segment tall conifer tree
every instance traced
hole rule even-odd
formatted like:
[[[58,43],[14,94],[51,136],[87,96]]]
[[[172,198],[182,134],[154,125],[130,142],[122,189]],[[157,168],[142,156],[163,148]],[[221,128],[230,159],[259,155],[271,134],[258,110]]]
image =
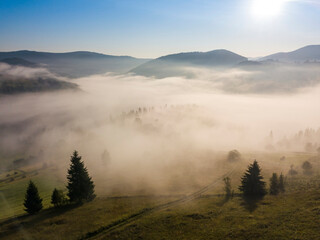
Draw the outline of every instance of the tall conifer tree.
[[[26,192],[25,197],[24,203],[25,211],[29,213],[30,214],[34,214],[38,212],[43,208],[42,201],[42,200],[39,195],[38,190],[35,184],[31,181],[30,181]]]
[[[247,170],[241,180],[241,185],[239,189],[243,194],[245,196],[250,196],[255,197],[253,196],[259,197],[263,196],[267,193],[265,185],[265,181],[264,183],[263,178],[261,175],[261,170],[256,160],[251,164],[249,165]]]
[[[67,177],[68,181],[67,190],[68,188],[68,196],[71,202],[75,202],[90,201],[94,199],[96,195],[94,193],[94,184],[91,178],[88,173],[87,169],[84,165],[83,161],[81,161],[81,156],[79,156],[77,151],[74,151],[73,155],[71,157],[71,162]]]

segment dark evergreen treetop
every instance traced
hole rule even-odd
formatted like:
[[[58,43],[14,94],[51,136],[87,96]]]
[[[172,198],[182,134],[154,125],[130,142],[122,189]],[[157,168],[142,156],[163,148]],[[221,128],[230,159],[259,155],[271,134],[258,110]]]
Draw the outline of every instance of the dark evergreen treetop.
[[[256,160],[253,162],[254,163],[249,165],[247,170],[241,180],[241,184],[239,188],[239,189],[243,194],[245,196],[263,196],[267,193],[265,185],[265,181],[264,183],[263,178],[261,175],[261,170]]]
[[[278,177],[276,173],[273,173],[272,177],[270,179],[270,194],[273,195],[277,195],[279,192],[279,181]]]
[[[29,213],[29,214],[33,214],[38,212],[43,208],[42,201],[42,200],[39,195],[38,190],[35,184],[31,181],[30,180],[25,196],[24,204],[25,208],[25,211]]]
[[[51,198],[51,203],[56,207],[62,206],[62,205],[66,203],[66,200],[64,194],[62,190],[59,190],[55,188],[52,193]]]
[[[88,201],[90,201],[94,199],[96,195],[94,193],[94,185],[92,180],[88,173],[87,169],[84,165],[83,161],[81,161],[81,156],[79,156],[77,151],[74,151],[73,155],[71,157],[71,162],[67,177],[68,181],[67,190],[68,188],[68,198],[69,196],[71,202],[82,202],[83,200]]]

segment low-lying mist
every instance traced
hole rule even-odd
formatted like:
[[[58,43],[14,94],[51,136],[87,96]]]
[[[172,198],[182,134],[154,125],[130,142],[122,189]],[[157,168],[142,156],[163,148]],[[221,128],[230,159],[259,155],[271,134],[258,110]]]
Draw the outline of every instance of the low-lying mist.
[[[183,180],[180,187],[190,185],[196,187],[207,181],[206,176],[214,175],[215,170],[229,150],[237,149],[241,152],[266,150],[266,146],[272,144],[286,136],[290,137],[301,129],[319,127],[320,86],[316,86],[314,78],[311,85],[294,85],[294,91],[287,93],[260,94],[250,90],[250,94],[235,94],[232,88],[241,89],[235,84],[239,84],[244,88],[255,89],[253,82],[244,84],[242,80],[253,73],[237,70],[228,72],[208,72],[197,79],[178,77],[154,79],[139,76],[106,74],[72,80],[78,84],[82,91],[67,91],[26,94],[2,97],[0,101],[0,130],[1,134],[0,145],[1,156],[14,159],[20,156],[32,156],[39,161],[58,168],[64,179],[72,150],[78,150],[98,186],[106,192],[128,192],[128,188],[143,189],[151,192],[155,189],[170,189],[170,182]],[[305,146],[294,146],[289,150],[275,144],[274,151],[301,151]],[[268,137],[271,130],[273,134],[273,143]],[[258,83],[257,88],[261,88],[261,80],[256,79]],[[226,87],[231,91],[224,91]],[[216,75],[216,80],[211,80]]]

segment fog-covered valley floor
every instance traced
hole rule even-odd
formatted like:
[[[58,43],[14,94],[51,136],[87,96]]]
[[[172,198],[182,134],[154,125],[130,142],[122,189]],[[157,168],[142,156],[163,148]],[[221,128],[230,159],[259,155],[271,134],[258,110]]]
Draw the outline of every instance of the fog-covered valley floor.
[[[138,191],[142,193],[167,192],[177,192],[177,188],[183,192],[191,186],[192,190],[209,182],[221,170],[220,166],[229,150],[236,149],[242,152],[259,151],[288,152],[305,151],[306,144],[311,143],[314,153],[319,146],[319,121],[320,87],[298,88],[294,92],[278,93],[231,93],[220,89],[215,81],[178,77],[158,79],[131,75],[122,75],[106,74],[71,80],[79,86],[79,91],[66,90],[62,91],[13,95],[0,98],[1,156],[11,161],[3,161],[1,165],[3,170],[9,162],[20,157],[28,158],[37,163],[57,167],[60,178],[64,179],[72,150],[78,150],[88,168],[96,181],[97,187],[106,193],[123,194]],[[297,132],[306,129],[311,131],[297,139]],[[179,179],[181,185],[176,181],[175,187],[170,186],[174,179]],[[229,166],[223,166],[224,170]]]

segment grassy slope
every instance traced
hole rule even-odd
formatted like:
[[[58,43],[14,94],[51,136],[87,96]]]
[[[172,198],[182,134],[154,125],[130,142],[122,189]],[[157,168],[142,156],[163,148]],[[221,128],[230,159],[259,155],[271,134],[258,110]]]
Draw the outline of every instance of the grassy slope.
[[[288,179],[288,191],[283,195],[276,197],[268,196],[262,201],[258,203],[256,209],[243,201],[239,196],[225,203],[222,196],[206,195],[201,198],[164,210],[158,211],[145,215],[129,224],[109,232],[105,231],[94,238],[101,239],[227,239],[320,239],[320,200],[320,182],[319,169],[315,169],[314,177],[304,176],[300,173],[297,177]],[[86,234],[125,218],[142,210],[163,203],[171,201],[174,197],[163,198],[147,197],[115,198],[98,198],[92,202],[77,208],[69,208],[58,211],[48,209],[35,216],[26,216],[4,221],[3,218],[23,213],[23,208],[22,204],[27,183],[30,177],[36,182],[44,201],[45,208],[49,208],[50,195],[54,187],[63,187],[63,183],[54,175],[54,169],[41,170],[36,176],[36,171],[31,171],[27,178],[19,178],[19,173],[14,182],[0,183],[0,223],[0,238],[9,239],[22,239],[28,236],[33,239],[76,239]],[[278,158],[283,154],[260,155],[256,153],[244,157],[247,159],[258,158],[263,170],[263,174],[267,180],[275,168],[286,172],[293,162],[298,168],[303,161],[313,156],[306,154],[287,154],[287,160],[281,163]],[[231,176],[234,189],[239,185],[239,179],[246,168],[248,162],[244,161],[239,169]],[[223,185],[221,180],[221,185],[217,185],[214,190],[206,194],[215,194],[221,192]],[[315,168],[320,159],[315,158],[312,162]],[[13,212],[7,210],[8,202]],[[5,177],[2,173],[1,178]]]
[[[17,171],[16,170],[17,174],[14,174],[15,171],[11,171],[1,175],[3,177],[0,179],[9,179],[4,182],[0,183],[0,220],[10,217],[20,215],[25,213],[23,209],[24,209],[23,204],[25,193],[29,180],[33,180],[37,186],[41,197],[43,198],[43,204],[44,208],[48,208],[50,206],[51,196],[52,191],[55,187],[60,188],[64,188],[64,183],[60,181],[54,174],[54,170],[49,168],[44,170],[23,171],[25,172]],[[10,174],[9,178],[7,178],[5,174]],[[12,181],[10,181],[10,177],[15,179]],[[26,174],[26,178],[21,177]]]
[[[320,220],[319,216],[320,212],[320,191],[314,191],[306,193],[296,192],[275,197],[269,196],[257,204],[257,208],[250,211],[248,207],[239,196],[225,203],[222,197],[204,197],[193,201],[175,208],[153,214],[141,219],[133,224],[124,227],[110,233],[99,235],[94,239],[199,239],[304,239],[308,240],[313,239],[320,239]]]
[[[0,230],[0,238],[7,239],[25,239],[27,236],[30,239],[76,239],[84,235],[89,231],[93,231],[102,226],[110,224],[116,219],[122,219],[143,209],[171,200],[170,198],[134,197],[128,197],[126,198],[97,198],[92,202],[76,207],[69,207],[60,210],[50,209],[45,210],[34,216],[27,216],[21,217],[12,221],[7,221],[0,223],[2,226]]]

